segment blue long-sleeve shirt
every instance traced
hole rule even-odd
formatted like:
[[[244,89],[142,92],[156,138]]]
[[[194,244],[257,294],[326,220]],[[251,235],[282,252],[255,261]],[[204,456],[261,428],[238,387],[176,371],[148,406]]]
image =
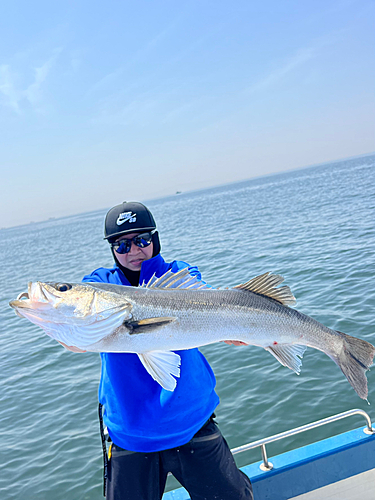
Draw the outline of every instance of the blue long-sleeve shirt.
[[[141,452],[152,452],[176,447],[187,443],[209,418],[220,401],[214,390],[216,383],[213,372],[205,358],[198,349],[177,351],[181,358],[180,376],[177,380],[177,388],[172,392],[163,389],[147,372],[136,354],[130,353],[101,353],[102,366],[99,390],[99,400],[104,407],[103,419],[112,440],[116,445],[129,450]],[[142,263],[140,283],[149,280],[154,273],[158,278],[170,269],[175,272],[189,265],[185,262],[177,261],[166,263],[160,254]],[[118,266],[111,268],[99,268],[82,279],[87,282],[101,282],[129,286],[129,282]],[[190,274],[200,276],[197,267],[189,267]]]

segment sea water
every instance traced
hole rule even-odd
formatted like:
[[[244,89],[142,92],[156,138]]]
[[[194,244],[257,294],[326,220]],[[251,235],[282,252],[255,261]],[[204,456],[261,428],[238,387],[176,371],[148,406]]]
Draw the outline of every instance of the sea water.
[[[180,259],[199,266],[205,280],[215,286],[233,286],[268,271],[281,274],[297,298],[297,309],[330,327],[375,343],[374,310],[375,271],[374,256],[375,155],[369,155],[264,177],[145,202],[154,214],[161,235],[162,253],[166,260]],[[14,314],[7,303],[27,288],[27,282],[35,280],[76,282],[97,267],[112,267],[112,259],[107,242],[103,241],[103,224],[105,210],[0,230],[0,333],[1,455],[0,494],[2,499],[51,500],[82,499],[99,500],[102,496],[102,455],[97,414],[97,394],[101,359],[94,353],[77,354],[66,351],[39,328]],[[365,409],[375,421],[375,369],[368,372],[370,406],[358,397],[336,365],[324,354],[311,348],[306,351],[300,376],[282,366],[265,350],[251,346],[239,347],[218,343],[201,349],[212,366],[217,378],[217,389],[221,402],[216,412],[218,423],[229,444],[233,447],[354,408]],[[267,446],[268,456],[335,434],[365,425],[359,416]],[[235,457],[239,466],[261,460],[259,449]],[[168,489],[177,486],[176,480],[169,480]],[[131,193],[124,191],[124,199],[131,199]],[[113,200],[114,205],[124,200]]]

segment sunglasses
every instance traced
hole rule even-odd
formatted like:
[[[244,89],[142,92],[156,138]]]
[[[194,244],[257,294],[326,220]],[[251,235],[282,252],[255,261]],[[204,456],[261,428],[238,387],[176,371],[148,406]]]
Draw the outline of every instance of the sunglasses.
[[[154,231],[150,232],[147,232],[139,234],[134,237],[130,239],[125,239],[111,243],[112,248],[119,254],[125,254],[129,252],[131,248],[132,243],[141,248],[147,247],[151,244]]]

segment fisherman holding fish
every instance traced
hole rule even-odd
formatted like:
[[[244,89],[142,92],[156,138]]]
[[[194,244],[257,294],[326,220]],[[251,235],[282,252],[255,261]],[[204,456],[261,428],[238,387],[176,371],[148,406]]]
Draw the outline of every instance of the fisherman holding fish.
[[[153,216],[145,206],[136,202],[119,204],[109,211],[105,220],[105,237],[110,245],[115,264],[112,268],[99,268],[83,279],[83,283],[61,283],[29,282],[27,292],[23,292],[9,304],[18,314],[44,329],[46,333],[72,351],[101,352],[102,370],[99,391],[99,410],[104,457],[107,499],[158,500],[162,497],[168,472],[172,473],[189,492],[192,500],[248,500],[253,498],[251,482],[236,466],[227,444],[213,419],[219,399],[215,391],[215,376],[198,347],[220,341],[236,344],[249,344],[262,347],[270,353],[283,365],[299,374],[303,354],[307,346],[322,351],[337,364],[359,397],[367,400],[368,392],[366,372],[372,364],[375,353],[375,347],[366,341],[329,328],[310,317],[290,307],[296,301],[288,285],[280,286],[283,277],[268,272],[230,289],[214,289],[202,280],[198,269],[181,261],[165,262],[160,253],[160,241]],[[111,444],[107,455],[104,424],[107,428]]]
[[[149,375],[136,353],[101,352],[102,367],[99,393],[101,426],[103,431],[102,419],[107,429],[111,441],[107,462],[106,499],[159,500],[163,496],[168,471],[186,488],[193,500],[249,500],[253,498],[251,482],[237,467],[227,444],[214,420],[214,411],[220,401],[215,391],[215,377],[209,364],[198,348],[176,351],[181,359],[181,370],[178,382],[173,391],[164,388]],[[181,261],[165,262],[160,253],[160,242],[153,215],[143,204],[136,202],[125,202],[114,207],[107,213],[105,221],[105,239],[109,242],[115,263],[113,268],[100,268],[83,278],[83,282],[97,282],[136,287],[154,276],[160,277],[170,270],[175,273],[184,268],[188,269],[190,275],[201,278],[198,268]]]

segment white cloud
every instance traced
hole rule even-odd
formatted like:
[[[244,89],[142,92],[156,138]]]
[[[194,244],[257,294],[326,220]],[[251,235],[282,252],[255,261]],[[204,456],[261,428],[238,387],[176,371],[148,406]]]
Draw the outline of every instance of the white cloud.
[[[97,92],[97,91],[102,92],[107,92],[108,90],[114,83],[119,81],[119,77],[124,73],[123,68],[120,67],[114,71],[108,74],[103,77],[98,81],[91,86],[87,92],[86,97],[91,98],[93,94]]]
[[[245,93],[251,93],[260,90],[262,90],[277,83],[284,77],[295,69],[308,61],[314,57],[316,52],[314,48],[305,48],[297,51],[297,53],[289,58],[282,66],[276,69],[265,77],[253,85],[246,89]]]
[[[304,47],[297,50],[287,58],[285,62],[257,82],[245,89],[243,93],[252,93],[256,91],[262,90],[276,84],[280,81],[287,75],[314,58],[319,58],[323,50],[327,50],[327,47],[334,46],[345,34],[345,30],[337,30],[320,37],[314,40],[310,46]]]
[[[18,114],[21,114],[22,107],[21,106],[23,100],[27,100],[31,105],[33,109],[37,109],[37,105],[41,102],[43,96],[42,93],[42,87],[62,50],[63,49],[59,48],[54,50],[53,55],[45,62],[40,66],[34,68],[34,81],[28,85],[26,90],[18,89],[15,82],[14,74],[10,65],[0,65],[0,92],[3,96],[2,103],[10,108]]]
[[[20,114],[20,110],[19,103],[20,98],[19,94],[16,90],[13,80],[11,70],[9,65],[0,65],[0,91],[3,97],[2,102],[7,106],[11,107],[16,113]]]
[[[55,49],[53,56],[48,59],[43,65],[34,69],[35,76],[34,81],[23,93],[26,98],[33,107],[42,99],[41,90],[42,85],[46,79],[51,69],[54,65],[56,61],[59,54],[61,53],[62,49]]]

